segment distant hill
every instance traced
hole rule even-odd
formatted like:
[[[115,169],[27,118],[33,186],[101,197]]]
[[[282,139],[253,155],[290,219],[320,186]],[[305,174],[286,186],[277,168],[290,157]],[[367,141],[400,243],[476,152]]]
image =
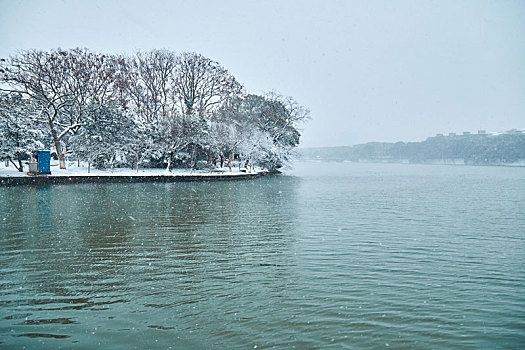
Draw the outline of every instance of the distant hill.
[[[373,162],[395,162],[486,165],[507,165],[514,164],[525,165],[525,132],[517,130],[512,130],[502,134],[489,134],[481,131],[476,134],[464,133],[460,135],[452,134],[446,136],[438,134],[421,142],[400,142],[392,143],[372,142],[350,146],[337,147],[305,148],[299,149],[300,159],[307,160]]]

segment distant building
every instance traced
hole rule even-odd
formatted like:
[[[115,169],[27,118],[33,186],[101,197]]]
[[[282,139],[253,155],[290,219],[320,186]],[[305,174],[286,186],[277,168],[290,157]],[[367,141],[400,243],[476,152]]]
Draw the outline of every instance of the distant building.
[[[451,132],[450,134],[449,132],[449,136],[451,137],[456,136],[456,133]]]
[[[478,134],[483,135],[487,134],[486,133],[486,131],[484,130],[478,130]]]
[[[467,131],[463,132],[463,136],[464,135],[466,136],[471,135],[471,133]]]

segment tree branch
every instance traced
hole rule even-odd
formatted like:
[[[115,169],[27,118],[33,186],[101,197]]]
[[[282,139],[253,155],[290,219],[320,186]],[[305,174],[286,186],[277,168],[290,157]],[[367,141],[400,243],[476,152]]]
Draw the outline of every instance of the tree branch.
[[[80,127],[81,125],[80,123],[76,123],[74,124],[69,126],[65,129],[58,135],[57,139],[60,140],[69,132],[75,128]]]

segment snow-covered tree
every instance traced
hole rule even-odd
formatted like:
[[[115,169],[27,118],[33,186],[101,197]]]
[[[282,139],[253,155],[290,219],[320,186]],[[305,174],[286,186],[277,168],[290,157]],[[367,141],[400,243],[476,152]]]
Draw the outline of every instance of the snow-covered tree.
[[[112,167],[118,152],[122,152],[133,139],[133,132],[135,126],[130,118],[123,113],[123,111],[113,104],[99,106],[98,104],[93,103],[87,108],[82,127],[78,133],[70,137],[70,148],[72,152],[82,159],[88,161],[88,172],[92,164],[102,168],[108,165]]]
[[[165,128],[162,133],[164,152],[167,156],[168,168],[166,169],[171,170],[172,165],[175,158],[180,151],[187,150],[189,153],[190,167],[193,168],[197,160],[196,158],[198,149],[202,148],[204,138],[207,132],[204,120],[194,114],[189,115],[179,115],[173,118],[168,118],[165,122]]]
[[[221,166],[222,167],[226,161],[227,165],[231,168],[231,159],[233,155],[233,149],[237,146],[236,142],[237,138],[236,131],[234,125],[228,121],[222,120],[213,120],[209,122],[206,140],[206,144],[210,154],[209,155],[215,159],[219,158]]]
[[[242,106],[242,98],[238,97],[231,100],[224,104],[223,107],[214,113],[210,121],[210,128],[209,141],[219,152],[222,160],[228,159],[228,166],[231,170],[231,163],[235,154],[239,156],[239,167],[241,155],[244,158],[248,153],[241,151],[247,149],[245,144],[249,144],[254,134],[257,130],[255,124],[252,123],[249,115],[244,113],[240,107]]]
[[[4,109],[11,114],[33,118],[28,122],[34,124],[37,119],[39,127],[30,127],[29,132],[45,130],[48,139],[52,140],[61,163],[61,167],[65,167],[64,156],[66,145],[69,154],[74,153],[90,163],[112,163],[117,153],[124,155],[127,162],[137,166],[147,162],[158,166],[166,162],[168,170],[183,154],[191,167],[206,157],[209,161],[219,158],[231,167],[233,158],[238,155],[244,160],[276,170],[287,160],[300,139],[299,127],[308,117],[308,111],[289,98],[273,93],[263,96],[242,94],[242,87],[230,73],[218,63],[195,53],[176,54],[166,50],[139,52],[131,57],[97,54],[84,49],[65,50],[58,49],[47,52],[36,50],[24,51],[6,60],[0,60],[0,90],[20,97],[32,108],[31,113],[9,111],[15,107]],[[11,151],[4,140],[2,144],[4,155]],[[32,140],[42,139],[45,135],[35,135]],[[4,125],[13,125],[4,118]]]
[[[39,148],[43,148],[44,134],[36,122],[36,116],[37,112],[29,100],[23,98],[18,94],[14,94],[0,93],[0,159],[8,159],[21,173],[23,170],[23,165],[22,160],[27,159],[32,152]]]
[[[238,149],[241,156],[244,160],[247,166],[249,166],[252,170],[254,165],[264,166],[268,161],[268,155],[274,153],[275,146],[269,134],[256,128],[251,128],[249,131],[249,135],[240,143]]]
[[[233,99],[220,110],[219,114],[236,126],[237,134],[241,136],[242,142],[238,144],[243,146],[244,153],[250,154],[249,159],[253,163],[261,165],[273,170],[279,168],[289,159],[293,149],[298,145],[300,137],[299,125],[308,119],[309,111],[298,105],[292,98],[286,98],[272,92],[266,96],[248,95]],[[259,148],[255,148],[254,144],[259,144]]]
[[[248,95],[245,100],[246,108],[255,115],[254,122],[257,124],[258,128],[267,132],[272,136],[274,142],[282,146],[295,147],[299,142],[300,134],[298,129],[300,124],[305,122],[309,117],[309,111],[300,105],[291,97],[285,97],[274,92],[264,96]]]
[[[173,83],[173,77],[176,60],[176,55],[172,52],[165,50],[153,50],[149,52],[139,52],[128,59],[127,72],[128,80],[133,83],[128,85],[126,90],[129,96],[131,109],[133,113],[136,126],[135,139],[129,146],[128,151],[135,155],[137,168],[148,157],[160,158],[164,157],[168,158],[168,169],[174,154],[185,146],[186,142],[182,137],[182,122],[178,116]]]
[[[17,92],[29,98],[39,109],[41,122],[48,126],[57,153],[60,160],[61,168],[65,168],[64,155],[62,142],[67,137],[80,129],[87,106],[93,102],[104,104],[106,100],[118,95],[118,88],[122,83],[119,77],[119,64],[121,60],[113,56],[95,54],[83,49],[65,50],[57,49],[48,52],[37,50],[24,51],[10,58],[2,66],[1,82],[6,83],[9,91]]]

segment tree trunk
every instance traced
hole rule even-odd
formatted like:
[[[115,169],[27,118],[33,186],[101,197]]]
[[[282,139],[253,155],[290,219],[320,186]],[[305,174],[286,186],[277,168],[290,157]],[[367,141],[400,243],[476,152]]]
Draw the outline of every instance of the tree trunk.
[[[88,162],[88,173],[90,173],[90,168],[91,162]]]
[[[194,169],[196,165],[196,157],[195,146],[193,146],[192,149],[190,164],[191,169]]]
[[[23,164],[22,166],[21,161],[20,159],[18,160],[20,165],[20,167],[15,164],[11,158],[9,158],[9,162],[10,160],[11,162],[19,172],[23,172]]]
[[[232,171],[232,163],[233,151],[230,151],[230,153],[227,165],[230,171],[231,173]]]
[[[113,152],[111,159],[110,160],[110,168],[111,172],[113,172],[114,164],[116,156],[115,152],[114,154]]]
[[[53,123],[49,117],[48,121],[53,140],[57,154],[57,155],[59,159],[60,169],[66,169],[66,163],[65,165],[64,155],[61,150],[60,140],[59,140],[55,129]]]
[[[167,166],[166,170],[169,172],[171,171],[172,167],[172,159],[173,157],[171,151],[168,155],[167,160]]]

